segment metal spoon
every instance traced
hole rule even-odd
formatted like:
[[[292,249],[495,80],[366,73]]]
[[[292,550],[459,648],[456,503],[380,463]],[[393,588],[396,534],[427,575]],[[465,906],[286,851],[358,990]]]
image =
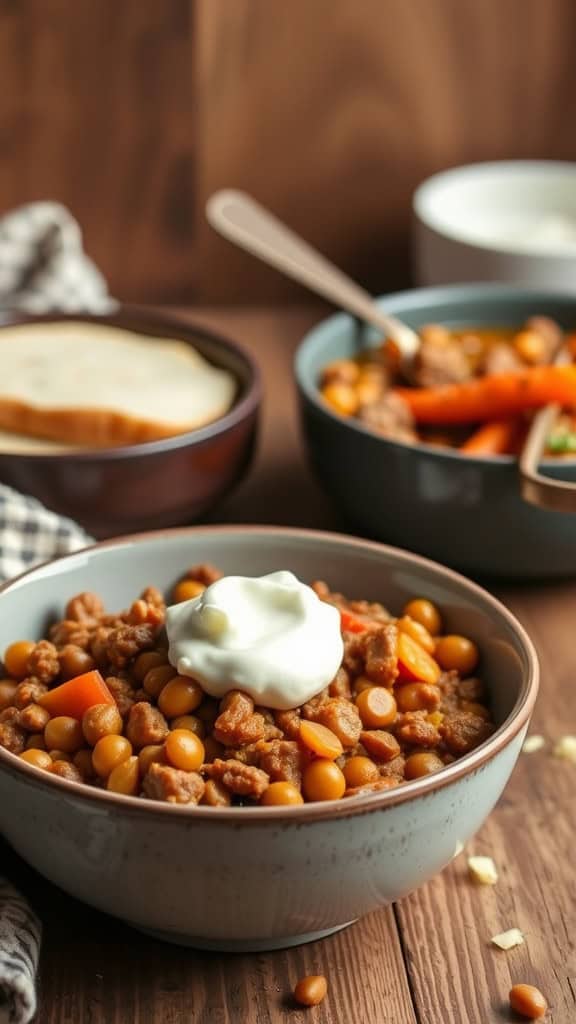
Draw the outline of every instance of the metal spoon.
[[[206,216],[212,227],[225,237],[271,266],[378,329],[395,342],[404,358],[409,360],[415,355],[420,343],[417,333],[401,321],[383,311],[369,294],[267,210],[248,195],[238,190],[221,190],[212,195],[206,205]]]

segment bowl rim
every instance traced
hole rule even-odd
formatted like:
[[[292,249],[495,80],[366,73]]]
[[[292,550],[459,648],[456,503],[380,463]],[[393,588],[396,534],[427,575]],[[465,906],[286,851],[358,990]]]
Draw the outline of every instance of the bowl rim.
[[[193,537],[198,534],[234,534],[241,538],[248,535],[273,535],[282,539],[328,540],[347,547],[390,558],[412,570],[422,568],[478,598],[504,620],[515,635],[526,658],[528,671],[512,712],[492,736],[473,751],[434,774],[410,781],[391,789],[332,802],[317,802],[287,807],[262,807],[218,808],[203,806],[176,805],[114,793],[51,775],[28,764],[18,756],[0,747],[0,770],[25,778],[37,788],[78,797],[83,801],[129,813],[162,819],[166,817],[208,821],[225,825],[262,824],[266,821],[300,823],[341,819],[385,809],[430,794],[456,782],[478,770],[509,745],[529,722],[539,688],[539,663],[535,648],[525,629],[506,607],[485,589],[455,571],[429,559],[395,547],[335,532],[286,527],[225,524],[227,525],[184,527],[133,534],[93,544],[30,569],[0,586],[0,602],[2,594],[51,565],[74,560],[80,555],[105,549],[130,546],[168,537]]]
[[[576,162],[567,160],[519,160],[484,161],[453,167],[434,173],[419,184],[412,195],[412,213],[421,224],[442,238],[485,254],[503,254],[527,261],[557,260],[561,262],[574,262],[576,258],[576,245],[572,251],[550,247],[538,250],[520,249],[504,241],[480,241],[469,235],[464,228],[460,231],[448,226],[439,211],[435,195],[436,191],[452,184],[476,184],[487,178],[500,176],[499,183],[518,175],[525,177],[534,176],[542,177],[552,173],[567,178],[576,177]]]
[[[248,350],[238,343],[218,332],[172,313],[165,313],[157,309],[135,304],[119,304],[117,308],[103,314],[54,312],[36,315],[8,309],[0,313],[0,333],[4,328],[20,325],[78,321],[92,324],[111,325],[156,337],[167,336],[173,332],[173,339],[193,342],[195,338],[203,339],[240,357],[247,370],[247,381],[244,395],[234,401],[230,409],[222,416],[199,428],[158,440],[106,448],[94,447],[50,452],[0,451],[0,457],[42,461],[72,461],[97,460],[112,462],[130,457],[142,457],[170,452],[192,446],[200,447],[232,429],[256,412],[262,400],[262,377],[258,364]]]
[[[334,329],[339,325],[355,323],[354,317],[344,312],[338,312],[323,318],[305,333],[296,350],[293,360],[293,371],[298,389],[323,417],[390,448],[414,451],[433,459],[463,462],[475,466],[511,467],[517,464],[517,457],[513,455],[469,455],[457,449],[445,448],[422,442],[410,442],[383,437],[353,417],[346,417],[337,412],[322,400],[318,387],[308,380],[302,365],[304,359],[317,340],[317,336]],[[568,292],[553,292],[525,287],[518,287],[500,282],[469,282],[456,284],[427,286],[399,291],[376,297],[375,303],[395,315],[403,316],[389,305],[402,301],[405,310],[410,311],[426,298],[434,296],[442,302],[469,297],[478,300],[502,297],[512,299],[569,303],[573,306],[576,321],[576,296]],[[576,455],[543,459],[540,464],[546,471],[561,466],[576,466]]]

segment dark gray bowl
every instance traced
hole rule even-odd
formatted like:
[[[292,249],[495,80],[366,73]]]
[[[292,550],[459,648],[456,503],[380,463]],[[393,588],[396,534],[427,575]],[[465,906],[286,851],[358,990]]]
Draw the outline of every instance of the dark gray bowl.
[[[450,450],[394,442],[376,436],[357,421],[333,414],[319,396],[317,384],[322,368],[331,360],[355,355],[361,346],[377,340],[377,336],[343,313],[327,319],[306,335],[296,355],[295,368],[303,428],[311,462],[320,480],[355,529],[371,537],[402,546],[471,573],[518,578],[537,578],[576,575],[576,515],[543,510],[526,503],[520,498],[516,459],[509,456],[471,458]],[[529,291],[498,284],[462,285],[414,290],[387,296],[381,302],[389,311],[416,328],[431,321],[452,325],[518,325],[531,315],[550,315],[566,328],[576,328],[576,297]],[[576,459],[547,460],[541,465],[546,474],[576,481]]]
[[[30,317],[2,314],[0,327],[16,323],[71,320],[115,325],[153,337],[175,338],[190,344],[211,362],[230,371],[237,379],[237,396],[228,413],[204,427],[173,437],[131,446],[50,454],[17,454],[0,452],[0,482],[37,498],[54,511],[72,517],[99,539],[131,532],[192,523],[205,514],[242,478],[249,466],[254,448],[261,393],[259,371],[251,357],[233,342],[175,317],[126,306],[114,315],[99,317],[87,315]]]

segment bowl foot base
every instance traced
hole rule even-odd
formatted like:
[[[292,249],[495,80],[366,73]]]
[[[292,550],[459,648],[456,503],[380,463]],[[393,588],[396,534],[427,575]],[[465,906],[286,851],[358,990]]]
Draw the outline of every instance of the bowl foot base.
[[[187,935],[142,927],[138,925],[131,925],[141,932],[160,941],[207,951],[212,951],[226,953],[256,953],[288,948],[319,940],[329,936],[347,927],[355,922],[351,921],[340,925],[323,930],[295,936],[240,940],[212,939]]]

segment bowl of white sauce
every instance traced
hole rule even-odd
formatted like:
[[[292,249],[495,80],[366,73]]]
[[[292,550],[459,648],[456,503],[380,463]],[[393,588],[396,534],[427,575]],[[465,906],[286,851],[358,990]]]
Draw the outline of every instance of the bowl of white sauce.
[[[480,163],[451,169],[432,176],[420,185],[413,197],[414,225],[414,271],[417,285],[431,285],[471,281],[498,281],[562,292],[576,288],[576,162],[518,160]]]

